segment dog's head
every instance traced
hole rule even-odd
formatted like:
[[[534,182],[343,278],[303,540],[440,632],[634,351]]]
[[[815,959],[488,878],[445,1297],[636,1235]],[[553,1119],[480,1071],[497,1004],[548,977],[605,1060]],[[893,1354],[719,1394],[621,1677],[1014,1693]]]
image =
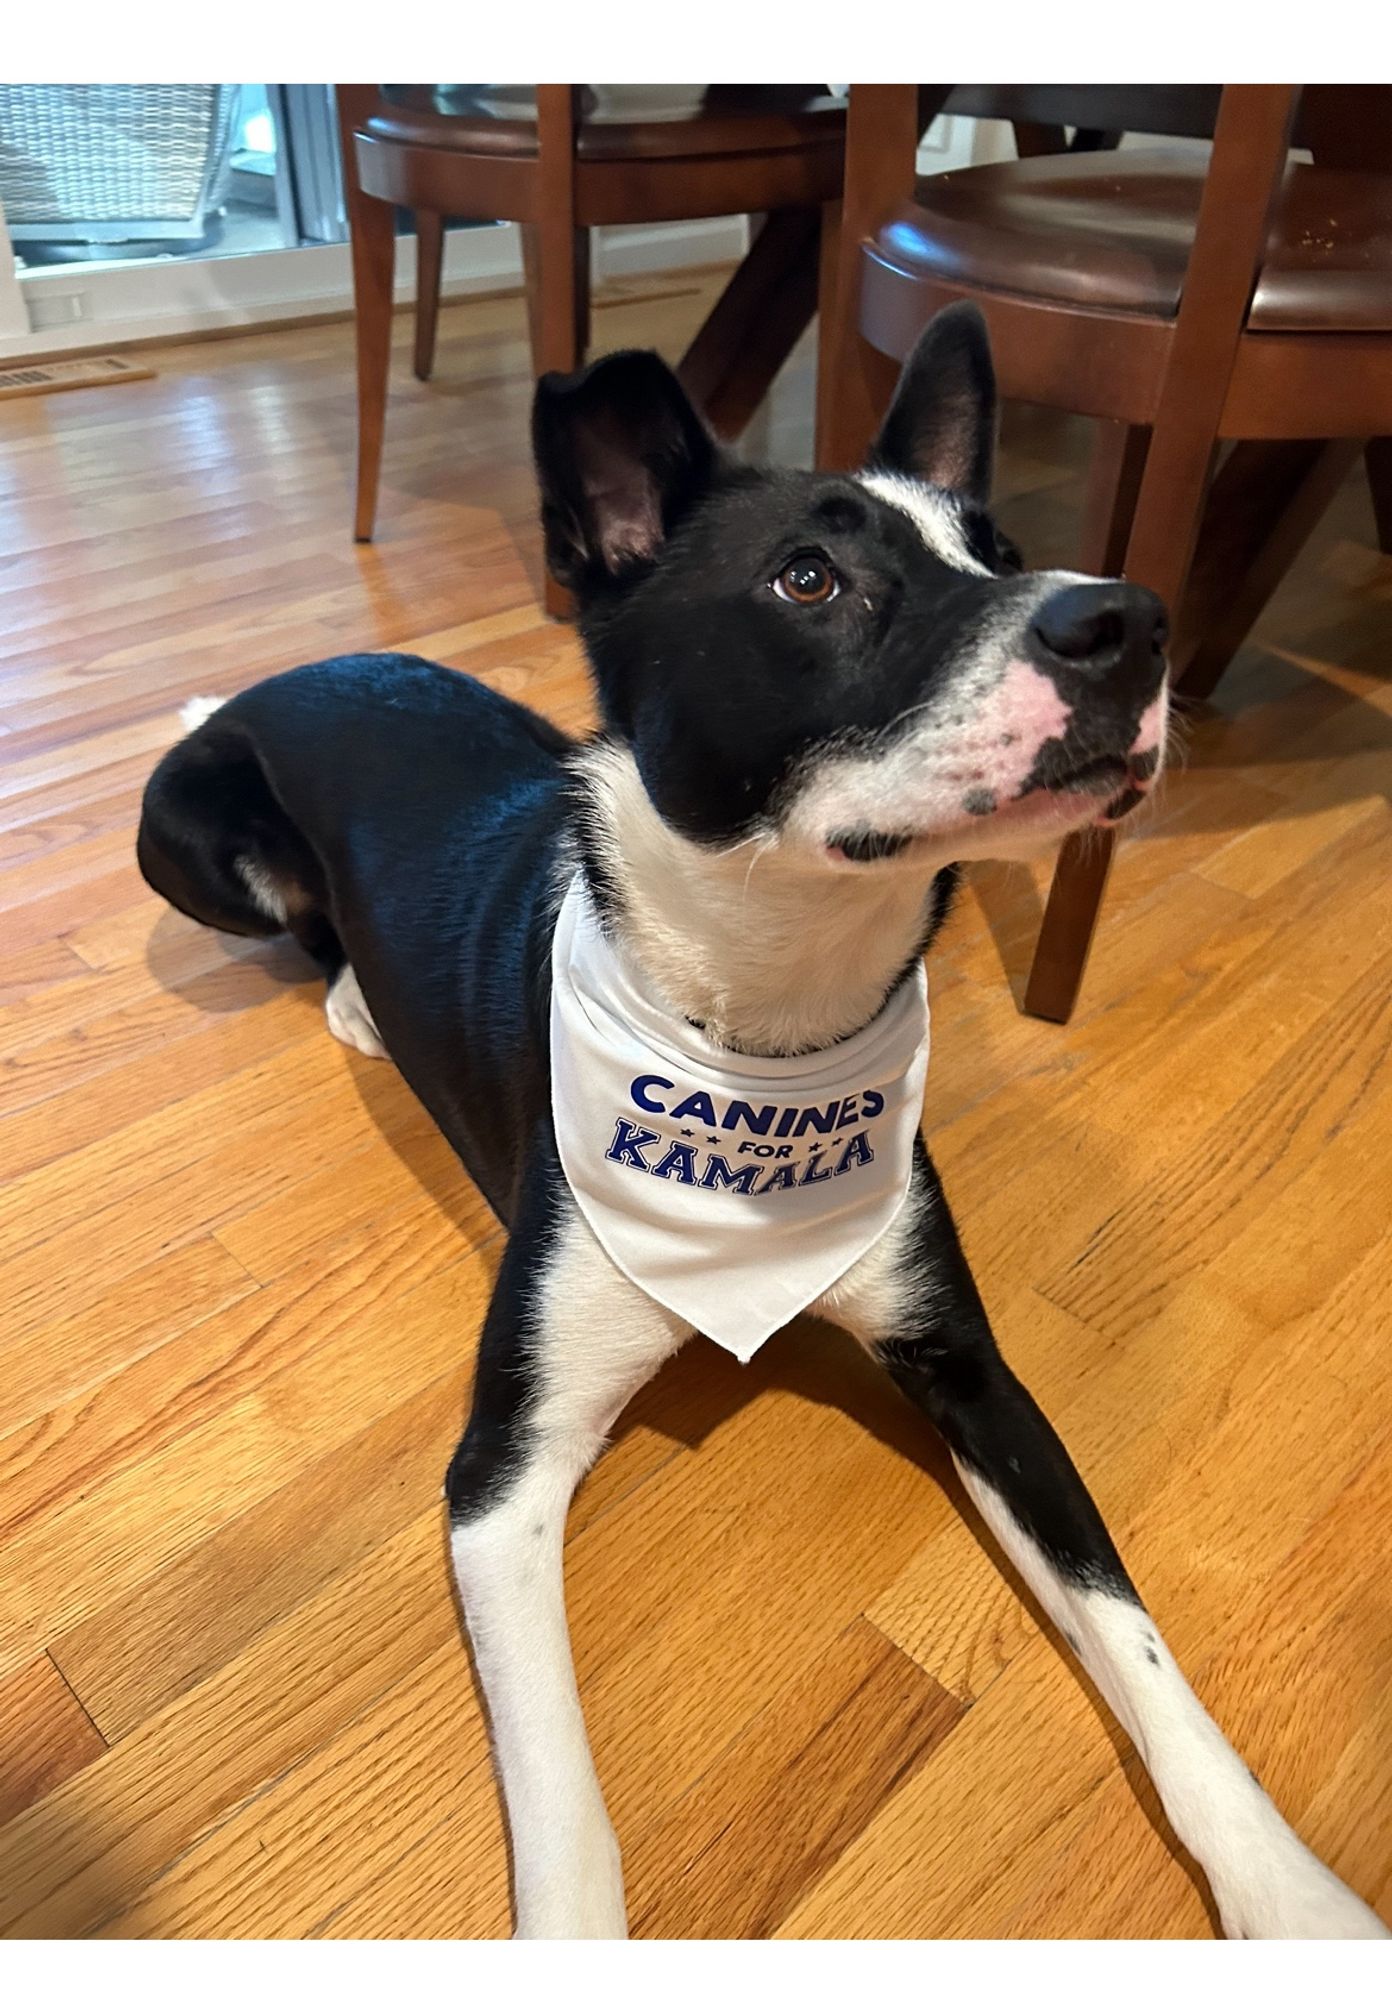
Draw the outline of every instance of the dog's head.
[[[1133,585],[1061,572],[1026,573],[987,513],[996,416],[994,383],[984,323],[974,308],[959,305],[937,315],[908,361],[866,470],[852,476],[738,465],[712,439],[671,370],[653,353],[615,353],[573,377],[545,376],[538,387],[533,426],[549,565],[576,593],[607,729],[631,747],[650,799],[670,827],[719,848],[760,833],[812,867],[921,866],[972,855],[1015,856],[1091,823],[1118,821],[1149,789],[1161,760],[1165,727],[1165,613],[1155,596]]]

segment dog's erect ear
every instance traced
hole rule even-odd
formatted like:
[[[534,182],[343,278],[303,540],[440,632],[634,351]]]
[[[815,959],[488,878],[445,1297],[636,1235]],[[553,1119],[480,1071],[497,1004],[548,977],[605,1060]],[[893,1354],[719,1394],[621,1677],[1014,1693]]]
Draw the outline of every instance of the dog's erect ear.
[[[546,374],[538,381],[533,413],[533,445],[540,487],[548,563],[554,575],[573,588],[648,562],[681,516],[710,481],[718,448],[673,372],[654,352],[626,351],[609,355],[574,375]]]
[[[904,474],[959,493],[983,505],[990,499],[997,419],[995,382],[985,321],[976,306],[966,301],[944,308],[928,323],[904,367],[888,412],[871,452],[871,466]]]

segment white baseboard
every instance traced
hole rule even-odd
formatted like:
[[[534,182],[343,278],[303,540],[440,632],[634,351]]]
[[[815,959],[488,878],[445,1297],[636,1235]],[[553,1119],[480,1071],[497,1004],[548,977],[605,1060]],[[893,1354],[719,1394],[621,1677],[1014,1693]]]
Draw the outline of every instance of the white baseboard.
[[[747,216],[731,216],[692,221],[604,228],[596,231],[593,255],[595,280],[740,260],[749,247],[749,225]]]
[[[233,328],[284,322],[352,307],[350,258],[346,244],[195,260],[159,259],[89,271],[72,266],[34,272],[19,285],[32,323],[29,332],[0,335],[0,361]],[[747,219],[732,217],[595,231],[595,278],[665,271],[739,258],[747,245]],[[446,298],[521,286],[520,234],[514,225],[452,232],[447,239],[442,289]],[[397,246],[395,297],[404,303],[415,294],[416,251],[415,237],[402,237]]]

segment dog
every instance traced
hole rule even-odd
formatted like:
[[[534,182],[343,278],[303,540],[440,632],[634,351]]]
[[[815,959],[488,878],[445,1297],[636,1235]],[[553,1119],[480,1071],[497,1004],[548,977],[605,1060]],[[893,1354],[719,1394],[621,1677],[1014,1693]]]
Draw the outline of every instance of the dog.
[[[234,934],[294,936],[326,975],[328,1026],[353,1049],[394,1060],[510,1232],[481,1336],[472,1411],[446,1477],[452,1560],[487,1707],[511,1834],[518,1937],[625,1936],[621,1862],[587,1745],[564,1617],[561,1544],[569,1499],[633,1394],[698,1326],[743,1353],[802,1303],[851,1333],[943,1437],[979,1512],[1139,1750],[1176,1834],[1205,1872],[1228,1937],[1387,1937],[1380,1920],[1300,1842],[1186,1684],[1057,1435],[999,1353],[918,1126],[928,1034],[921,966],[965,859],[1022,856],[1089,825],[1112,826],[1145,797],[1163,761],[1167,700],[1164,608],[1135,584],[1025,569],[988,512],[997,402],[984,321],[962,305],[937,315],[907,363],[866,468],[856,475],[746,467],[719,446],[657,355],[626,351],[538,384],[532,426],[548,564],[574,594],[603,727],[583,744],[466,676],[411,657],[358,655],[298,668],[204,710],[148,782],[137,845],[146,881],[182,913]]]

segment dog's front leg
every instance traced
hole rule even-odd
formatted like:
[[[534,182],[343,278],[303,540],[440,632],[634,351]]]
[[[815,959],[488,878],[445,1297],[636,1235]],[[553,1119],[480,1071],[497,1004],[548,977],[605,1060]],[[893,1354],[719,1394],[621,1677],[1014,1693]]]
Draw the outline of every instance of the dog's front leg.
[[[818,1308],[856,1334],[943,1434],[972,1499],[1037,1600],[1064,1636],[1140,1752],[1175,1831],[1207,1873],[1228,1936],[1276,1938],[1387,1937],[1377,1916],[1302,1844],[1197,1699],[1131,1582],[1097,1509],[1052,1427],[998,1352],[935,1173],[921,1148],[910,1198],[896,1226]]]
[[[471,1418],[446,1479],[454,1567],[487,1708],[511,1834],[518,1938],[623,1937],[626,1925],[620,1858],[586,1738],[567,1632],[561,1559],[565,1519],[573,1490],[600,1451],[612,1423],[632,1395],[684,1338],[686,1329],[645,1298],[611,1263],[575,1210],[556,1167],[535,1171],[508,1245],[481,1344]]]

